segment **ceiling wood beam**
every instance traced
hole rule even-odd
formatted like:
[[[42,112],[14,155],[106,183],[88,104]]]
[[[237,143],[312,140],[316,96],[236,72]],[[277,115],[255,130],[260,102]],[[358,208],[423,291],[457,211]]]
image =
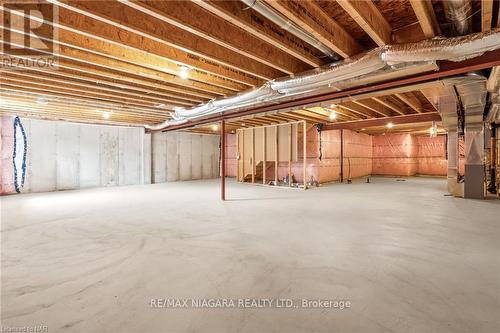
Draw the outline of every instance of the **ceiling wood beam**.
[[[106,6],[102,6],[102,2],[96,1],[56,1],[60,9],[62,24],[69,27],[74,27],[86,33],[108,39],[125,38],[123,42],[129,45],[139,45],[144,44],[143,49],[158,53],[174,62],[231,79],[240,82],[246,82],[255,86],[255,77],[266,80],[282,76],[282,72],[251,59],[245,59],[238,53],[231,50],[222,48],[212,42],[146,14],[118,2],[106,2]],[[102,31],[103,23],[107,30]],[[131,34],[122,34],[126,30]]]
[[[91,83],[95,86],[102,88],[103,87],[110,87],[113,89],[119,89],[119,91],[128,92],[135,94],[137,94],[155,97],[155,98],[160,97],[173,98],[185,101],[191,104],[203,103],[207,99],[202,99],[195,97],[182,94],[176,94],[154,89],[148,89],[135,85],[117,82],[110,80],[105,80],[99,77],[92,77],[82,73],[78,74],[73,73],[61,68],[61,64],[59,62],[57,72],[47,73],[47,71],[41,68],[33,67],[28,69],[24,69],[23,73],[27,74],[30,73],[37,77],[43,76],[44,78],[50,75],[54,77],[62,77],[61,82],[70,81],[68,82],[83,81]]]
[[[20,80],[11,80],[3,77],[2,82],[2,88],[7,87],[16,87],[22,90],[43,93],[49,92],[56,95],[67,96],[85,97],[90,99],[106,101],[111,101],[128,105],[144,107],[154,107],[155,103],[141,102],[137,102],[129,98],[119,97],[112,97],[105,94],[94,92],[88,92],[70,88],[61,88],[60,86],[47,84],[33,83]]]
[[[420,101],[414,96],[410,93],[396,93],[395,96],[397,97],[407,105],[411,107],[412,109],[418,113],[422,113],[423,111],[423,107]]]
[[[492,26],[493,3],[493,0],[482,0],[481,3],[481,13],[482,31],[485,32],[491,30]]]
[[[381,97],[372,97],[373,100],[390,109],[396,113],[400,115],[404,115],[405,113],[396,105],[392,103],[387,99],[383,96],[379,96]]]
[[[440,34],[440,30],[439,26],[432,4],[430,0],[410,0],[410,3],[418,19],[419,23],[426,38],[432,38]]]
[[[321,9],[314,1],[303,1],[291,0],[287,1],[281,0],[265,0],[266,3],[296,24],[300,26],[319,41],[343,57],[346,58],[364,51],[361,45],[341,26]]]
[[[87,91],[110,92],[112,97],[114,93],[116,97],[123,96],[129,96],[140,101],[141,100],[151,100],[151,102],[177,106],[193,106],[195,103],[178,100],[156,97],[149,94],[136,93],[123,90],[125,89],[115,89],[94,84],[83,83],[58,77],[55,74],[59,74],[59,70],[54,74],[46,74],[42,76],[27,72],[13,71],[6,71],[0,70],[0,72],[7,77],[20,77],[31,78],[33,83],[40,83],[46,81],[53,82],[65,87],[78,87]]]
[[[371,38],[377,45],[381,46],[386,45],[391,43],[391,38],[392,28],[384,17],[372,1],[368,0],[361,1],[357,0],[337,0],[337,2],[357,23]]]
[[[381,126],[385,126],[388,122],[392,122],[394,125],[403,124],[417,123],[433,121],[441,121],[440,115],[436,112],[431,112],[433,113],[415,114],[398,116],[381,118],[374,119],[370,119],[346,122],[341,123],[329,124],[325,125],[324,129],[327,130],[346,129],[350,129],[354,130],[359,129],[370,127]]]
[[[198,0],[193,0],[193,2],[230,23],[242,29],[264,41],[276,47],[313,67],[318,67],[326,62],[320,58],[322,54],[297,37],[267,19],[258,13],[251,10],[242,10],[242,3],[238,1],[199,0]]]
[[[173,1],[120,1],[124,4],[167,23],[194,34],[228,49],[238,53],[242,56],[253,59],[287,74],[292,74],[310,69],[311,67],[298,59],[250,34],[244,30],[227,23],[228,22],[195,4],[185,0],[181,5]]]
[[[106,101],[90,99],[85,97],[65,96],[61,96],[56,93],[32,91],[23,91],[22,88],[12,87],[2,87],[1,95],[10,99],[20,99],[33,101],[40,97],[45,98],[50,103],[54,102],[57,103],[64,103],[69,109],[73,106],[82,106],[105,110],[123,110],[131,112],[136,112],[140,113],[144,112],[148,113],[156,109],[149,107],[140,107],[128,105],[123,105],[123,104],[111,101]],[[159,111],[168,113],[168,110],[163,109],[159,109]]]
[[[344,108],[354,113],[359,115],[364,118],[376,118],[378,114],[364,107],[357,104],[352,101],[343,102],[343,103],[337,106]]]
[[[352,102],[356,104],[357,104],[367,109],[372,111],[380,116],[385,117],[389,116],[391,115],[390,111],[387,111],[384,106],[381,105],[377,103],[370,99],[364,99],[362,100],[356,100]]]
[[[202,77],[196,77],[201,81],[191,80],[185,80],[165,70],[165,68],[159,67],[162,62],[158,62],[155,66],[150,63],[155,61],[144,54],[129,52],[125,50],[120,50],[119,46],[105,43],[99,40],[95,40],[87,39],[83,41],[76,37],[68,43],[64,41],[69,35],[59,31],[59,40],[55,43],[59,45],[58,51],[53,54],[66,59],[83,62],[92,65],[96,65],[113,70],[127,70],[130,74],[134,74],[144,76],[172,84],[196,89],[220,95],[228,95],[245,88],[236,82],[222,80],[218,83],[222,84],[227,83],[225,87],[205,83]],[[11,30],[11,35],[22,37],[22,34]]]

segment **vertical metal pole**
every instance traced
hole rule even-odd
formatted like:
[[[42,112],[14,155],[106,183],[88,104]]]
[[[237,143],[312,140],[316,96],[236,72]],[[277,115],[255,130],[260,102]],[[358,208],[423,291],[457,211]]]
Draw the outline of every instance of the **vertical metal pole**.
[[[279,185],[278,184],[278,166],[279,162],[278,147],[279,140],[278,137],[278,125],[276,125],[275,128],[275,186]]]
[[[344,175],[343,172],[344,152],[343,135],[344,133],[342,128],[340,131],[340,182],[343,182]]]
[[[266,151],[266,135],[267,127],[262,127],[263,131],[263,178],[262,180],[263,184],[266,184],[266,158],[267,160]]]
[[[307,130],[306,121],[303,121],[303,174],[304,190],[307,189],[307,165],[306,167],[307,161],[307,155],[306,151],[307,147]]]
[[[292,169],[291,165],[292,155],[292,126],[293,125],[289,124],[288,129],[288,175],[289,187],[293,186],[292,185],[292,174],[291,169]]]
[[[225,121],[223,120],[222,119],[220,129],[221,155],[221,200],[225,201],[225,185],[226,165],[226,149],[225,144],[226,146],[225,131]]]
[[[252,137],[251,148],[251,160],[252,172],[252,176],[251,179],[253,184],[255,181],[255,128],[252,128],[251,137]]]

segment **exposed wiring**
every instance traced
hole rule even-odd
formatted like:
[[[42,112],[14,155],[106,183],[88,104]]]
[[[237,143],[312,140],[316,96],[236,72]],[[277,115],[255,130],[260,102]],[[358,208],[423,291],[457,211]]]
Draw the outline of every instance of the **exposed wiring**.
[[[25,130],[19,117],[17,116],[14,120],[13,127],[14,125],[14,133],[13,152],[12,159],[13,163],[14,175],[14,181],[15,189],[17,193],[21,193],[21,190],[24,186],[26,174],[26,168],[27,146],[27,138]],[[17,173],[18,173],[16,161],[17,153],[17,132],[18,128],[20,129],[23,137],[24,149],[23,147],[22,170],[21,183],[19,184]]]

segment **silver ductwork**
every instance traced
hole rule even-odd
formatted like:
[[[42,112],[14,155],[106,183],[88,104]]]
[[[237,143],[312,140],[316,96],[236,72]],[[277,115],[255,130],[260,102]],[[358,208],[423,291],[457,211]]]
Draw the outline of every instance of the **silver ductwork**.
[[[174,120],[177,121],[193,119],[199,117],[257,105],[264,103],[279,102],[294,95],[314,92],[329,89],[340,89],[345,82],[367,82],[372,76],[400,71],[400,76],[404,76],[405,68],[411,69],[418,65],[425,67],[439,60],[445,60],[458,61],[477,56],[485,52],[500,48],[500,28],[484,33],[473,34],[469,36],[446,39],[432,39],[417,43],[404,44],[393,46],[384,46],[357,56],[297,75],[293,78],[286,78],[270,81],[261,87],[224,99],[216,99],[204,104],[188,109],[179,108],[175,110]],[[171,121],[167,121],[154,128],[164,128],[172,125]]]
[[[283,29],[289,32],[304,41],[313,46],[320,51],[330,58],[335,60],[339,58],[334,51],[329,48],[306,32],[294,23],[287,19],[283,17],[278,13],[271,8],[257,0],[242,0],[248,7],[254,10],[274,23]]]
[[[486,123],[500,123],[500,66],[498,66],[493,68],[490,74],[489,78],[487,82],[487,90],[490,94],[490,108],[486,117]]]
[[[462,36],[470,33],[471,29],[472,14],[472,5],[471,0],[446,0],[441,2],[444,10],[447,21],[450,23],[453,36]]]

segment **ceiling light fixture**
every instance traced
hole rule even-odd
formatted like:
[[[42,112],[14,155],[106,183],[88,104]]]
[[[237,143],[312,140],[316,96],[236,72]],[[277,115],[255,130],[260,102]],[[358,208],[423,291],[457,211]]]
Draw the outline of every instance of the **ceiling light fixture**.
[[[245,123],[241,123],[241,126],[244,127],[245,125]]]
[[[187,66],[183,65],[179,67],[179,77],[183,79],[187,79],[189,76],[189,68]]]
[[[392,122],[388,122],[390,123],[387,123],[386,127],[390,129],[394,127],[394,124]]]
[[[162,103],[158,104],[157,103],[155,107],[158,108],[164,108],[166,105]]]
[[[215,125],[211,125],[213,126],[211,127],[213,131],[217,131],[218,129],[218,125],[214,124]]]
[[[41,97],[38,97],[36,101],[38,104],[43,105],[47,105],[48,103],[48,102],[45,98]]]
[[[110,112],[106,112],[106,111],[102,113],[103,118],[105,119],[109,119],[110,117]]]
[[[331,111],[330,116],[329,114],[329,119],[331,120],[335,120],[337,117],[337,113],[335,111]]]

